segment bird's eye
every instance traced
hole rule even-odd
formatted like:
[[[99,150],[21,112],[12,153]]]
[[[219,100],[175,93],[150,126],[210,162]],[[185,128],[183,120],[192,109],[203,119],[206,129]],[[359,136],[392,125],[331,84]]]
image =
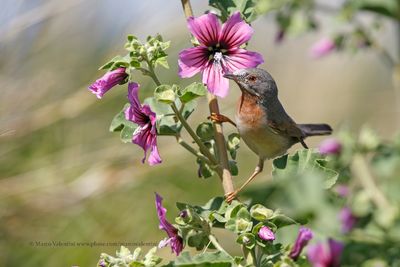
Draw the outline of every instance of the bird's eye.
[[[258,79],[256,78],[258,77],[251,75],[247,77],[247,80],[253,82],[254,82]]]

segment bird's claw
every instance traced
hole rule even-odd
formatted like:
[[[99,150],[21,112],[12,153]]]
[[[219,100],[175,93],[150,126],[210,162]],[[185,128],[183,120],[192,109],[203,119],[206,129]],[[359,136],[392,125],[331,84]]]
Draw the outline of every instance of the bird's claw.
[[[221,124],[225,122],[229,122],[230,123],[236,127],[236,125],[232,120],[225,116],[224,115],[212,112],[208,118],[210,120],[215,123],[219,123]]]
[[[217,123],[221,123],[223,122],[222,115],[220,114],[218,114],[214,112],[212,112],[208,118],[210,120]]]
[[[230,204],[236,197],[238,193],[238,192],[236,189],[235,191],[227,193],[226,195],[225,193],[225,199],[228,204]]]

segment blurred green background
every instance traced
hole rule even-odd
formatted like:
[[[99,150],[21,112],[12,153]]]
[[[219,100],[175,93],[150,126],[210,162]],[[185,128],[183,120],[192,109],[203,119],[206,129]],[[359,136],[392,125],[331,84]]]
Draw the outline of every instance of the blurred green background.
[[[141,164],[143,153],[139,147],[121,143],[117,134],[108,133],[109,122],[125,103],[126,89],[121,86],[113,89],[100,101],[87,90],[87,86],[102,74],[96,68],[116,54],[124,54],[123,46],[126,34],[131,33],[143,38],[160,32],[166,40],[172,40],[169,56],[170,70],[158,70],[161,81],[188,84],[199,77],[179,81],[177,73],[177,56],[180,50],[191,45],[180,1],[86,0],[55,1],[45,0],[2,0],[0,12],[0,206],[0,266],[94,266],[101,252],[113,253],[119,246],[37,246],[35,242],[144,242],[157,243],[164,238],[164,232],[158,231],[158,222],[154,206],[154,191],[164,196],[169,218],[176,216],[175,201],[203,204],[210,198],[223,193],[217,177],[204,180],[197,178],[197,167],[194,160],[169,137],[160,137],[158,145],[164,163],[153,167]],[[280,90],[280,98],[289,113],[298,123],[323,122],[331,124],[335,130],[346,128],[356,131],[365,123],[374,128],[385,138],[391,138],[399,129],[400,115],[396,109],[396,95],[392,79],[392,72],[375,52],[337,53],[319,60],[310,58],[309,48],[316,41],[337,27],[337,21],[318,13],[317,17],[324,27],[316,33],[289,37],[281,44],[275,44],[276,25],[271,17],[263,16],[253,23],[255,32],[248,49],[260,52],[266,61],[262,66],[274,76]],[[385,20],[378,36],[382,43],[394,57],[398,56],[400,36],[395,24]],[[235,184],[241,184],[254,169],[257,159],[243,143],[238,156],[239,176],[235,178]],[[232,118],[239,89],[232,83],[230,96],[220,101],[222,113]],[[199,101],[199,107],[190,119],[193,125],[206,119],[207,104],[204,99]],[[154,86],[151,80],[138,75],[136,80],[143,85],[142,98]],[[207,1],[192,1],[195,14],[200,16],[207,8]],[[265,183],[269,176],[270,162],[267,168],[254,184]],[[312,138],[307,143],[312,147],[316,147],[322,138]],[[162,257],[171,257],[169,247],[160,251]],[[234,132],[233,127],[226,125],[226,133]]]

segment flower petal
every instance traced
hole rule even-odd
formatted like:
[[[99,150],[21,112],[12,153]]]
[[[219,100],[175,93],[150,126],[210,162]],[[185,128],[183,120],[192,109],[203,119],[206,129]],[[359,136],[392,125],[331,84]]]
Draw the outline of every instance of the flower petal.
[[[126,119],[138,124],[140,126],[144,126],[148,123],[151,118],[149,118],[150,115],[155,116],[155,113],[151,111],[150,107],[146,105],[142,107],[139,100],[138,96],[139,84],[135,83],[129,83],[128,88],[128,99],[131,104],[125,111],[125,117]]]
[[[323,243],[318,243],[316,244],[308,247],[307,254],[308,259],[312,264],[313,267],[328,267],[329,261],[330,261],[329,256],[325,247]]]
[[[91,92],[97,96],[97,98],[101,99],[105,93],[113,87],[120,83],[124,81],[128,75],[125,71],[127,69],[123,68],[119,68],[112,71],[107,72],[107,73],[93,83],[88,88]]]
[[[156,193],[156,207],[157,213],[160,223],[159,228],[166,231],[169,238],[161,241],[160,240],[159,247],[163,247],[167,245],[170,245],[173,252],[178,256],[183,249],[183,242],[182,238],[178,235],[178,230],[171,224],[166,220],[166,211],[167,211],[162,205],[162,197]]]
[[[157,214],[159,219],[160,225],[159,223],[159,228],[166,231],[168,236],[170,237],[174,237],[177,233],[177,231],[173,225],[168,222],[166,218],[166,214],[167,210],[162,206],[162,202],[163,198],[158,194],[156,192],[156,206]]]
[[[228,79],[224,78],[223,75],[223,69],[221,64],[219,63],[214,62],[210,62],[208,66],[204,69],[203,74],[203,81],[207,86],[208,90],[213,94],[220,97],[225,97],[228,93],[229,87],[229,83]]]
[[[154,138],[156,137],[151,134],[148,124],[143,127],[139,127],[135,132],[132,138],[132,143],[133,143],[141,147],[144,151],[144,156],[142,160],[142,162],[143,164],[145,160],[147,155],[147,150],[150,148]]]
[[[270,241],[275,240],[275,236],[271,229],[270,228],[266,226],[262,226],[259,231],[258,234],[259,237],[263,240]]]
[[[159,154],[156,142],[156,139],[154,139],[154,143],[151,148],[151,152],[149,156],[148,161],[149,165],[152,166],[158,164],[162,162],[162,160]]]
[[[303,227],[302,226],[299,230],[299,232],[294,245],[291,250],[288,256],[294,260],[295,260],[298,258],[301,253],[303,249],[313,237],[313,234],[311,230],[307,228]]]
[[[188,18],[188,27],[190,31],[197,39],[200,43],[206,46],[212,46],[218,44],[221,27],[216,15],[212,13],[209,13],[196,18],[192,17]]]
[[[233,72],[236,70],[246,68],[256,67],[264,62],[262,55],[256,52],[246,51],[248,50],[242,49],[235,49],[230,51],[229,55],[225,57],[227,69],[231,72]]]
[[[336,45],[334,41],[328,38],[323,38],[315,43],[311,48],[310,52],[312,57],[317,58],[319,58],[327,55],[334,51],[336,49]]]
[[[207,64],[208,60],[208,51],[207,47],[203,46],[199,46],[197,47],[189,48],[184,50],[179,53],[179,58],[178,62],[179,66],[179,73],[180,77],[184,78],[191,77],[198,73],[198,72],[202,71]]]
[[[340,265],[340,261],[342,252],[344,248],[344,245],[340,242],[337,241],[333,239],[329,239],[328,242],[330,253],[330,257],[331,263],[330,261],[331,266],[335,267],[339,267]]]
[[[237,47],[249,41],[254,31],[251,26],[241,19],[240,12],[236,12],[222,25],[221,35],[219,41],[221,45],[230,48]]]

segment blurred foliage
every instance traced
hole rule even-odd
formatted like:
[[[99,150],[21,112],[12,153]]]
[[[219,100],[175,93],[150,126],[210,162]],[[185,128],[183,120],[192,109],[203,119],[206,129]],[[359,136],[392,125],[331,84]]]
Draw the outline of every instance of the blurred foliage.
[[[159,187],[167,199],[198,203],[221,193],[219,181],[215,179],[201,180],[193,177],[194,161],[183,155],[184,151],[171,146],[169,140],[161,138],[162,153],[169,163],[149,170],[138,163],[143,154],[131,146],[120,144],[107,130],[111,118],[124,104],[125,91],[119,87],[100,103],[86,89],[90,81],[97,77],[95,67],[120,52],[120,41],[127,32],[137,32],[145,38],[144,33],[162,31],[169,37],[186,38],[187,34],[179,3],[167,5],[162,0],[151,4],[138,1],[121,1],[117,4],[107,1],[72,1],[7,0],[2,3],[0,18],[2,24],[0,46],[0,83],[2,90],[0,101],[1,126],[0,133],[1,219],[0,266],[94,266],[101,252],[112,254],[120,246],[47,247],[31,245],[31,241],[101,241],[132,242],[150,241],[156,243],[163,237],[163,233],[155,231],[157,224],[151,191]],[[378,127],[381,133],[388,137],[396,126],[390,83],[384,80],[391,76],[374,58],[362,53],[349,62],[344,57],[316,63],[300,57],[308,43],[308,39],[293,39],[284,46],[273,46],[271,42],[273,25],[260,20],[252,23],[264,30],[254,44],[268,57],[267,67],[286,84],[281,94],[300,119],[310,115],[315,120],[325,118],[335,125],[347,123],[355,130],[366,120]],[[246,196],[255,196],[254,201],[275,209],[274,203],[269,198],[279,200],[284,212],[300,222],[307,222],[309,217],[320,232],[337,234],[339,230],[337,217],[338,207],[331,205],[332,211],[319,209],[320,203],[333,202],[330,191],[312,189],[318,181],[305,181],[307,187],[296,188],[297,182],[287,191],[278,191],[286,186],[275,182],[271,186],[261,183],[245,192]],[[372,257],[363,266],[377,266],[387,259],[380,259],[378,254],[394,259],[398,254],[397,244],[385,245],[349,241],[347,245],[352,245],[352,254],[343,256],[352,261],[365,260],[367,253]],[[399,169],[392,149],[386,150],[379,140],[382,150],[378,162],[374,163],[385,181]],[[253,158],[243,145],[237,155],[243,177],[252,168]],[[369,204],[352,204],[353,212],[363,214],[375,209],[368,196],[361,194],[352,202]],[[283,233],[277,232],[278,241],[288,244],[294,240],[294,231],[289,225]],[[178,42],[171,47],[169,60],[172,71],[176,71],[176,55],[182,45]],[[145,79],[137,78],[142,84],[144,97],[150,96],[153,85]],[[398,189],[388,183],[384,189],[391,199],[398,199]],[[299,100],[308,100],[311,96],[316,104],[301,110],[297,108]],[[175,75],[161,73],[162,78],[185,88]],[[230,112],[234,102],[229,99],[222,103],[222,111]],[[376,25],[386,31],[392,25],[381,21],[367,28],[373,29]],[[194,8],[205,9],[205,3],[193,1]],[[235,252],[234,241],[227,240],[226,247]],[[347,23],[339,17],[330,28]],[[395,38],[394,34],[381,41],[390,45]],[[168,250],[159,250],[163,258],[170,258]],[[198,122],[206,119],[195,114],[190,118]],[[154,15],[161,5],[164,11]],[[381,31],[377,38],[388,36]],[[371,8],[365,8],[367,15],[371,13]],[[303,207],[297,213],[297,206]],[[352,233],[357,233],[358,225]],[[306,75],[315,72],[319,75]]]

